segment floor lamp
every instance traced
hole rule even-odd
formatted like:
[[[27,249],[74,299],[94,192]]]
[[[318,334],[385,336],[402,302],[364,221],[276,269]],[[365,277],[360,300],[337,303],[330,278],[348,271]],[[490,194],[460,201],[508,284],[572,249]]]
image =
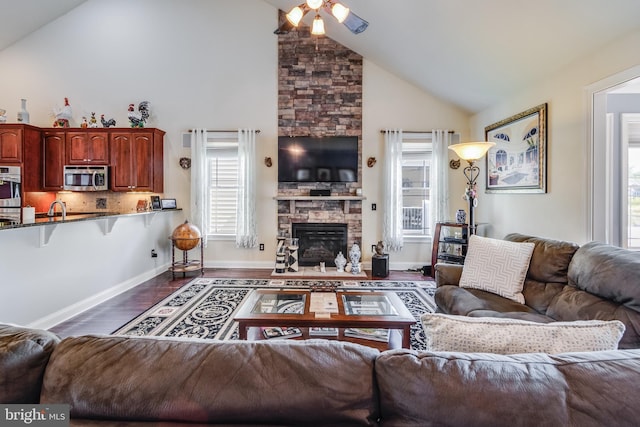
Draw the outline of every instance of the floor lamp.
[[[475,162],[485,156],[489,149],[497,144],[490,142],[469,142],[451,145],[448,148],[455,152],[460,158],[468,162],[468,166],[464,168],[463,172],[467,180],[467,186],[465,192],[465,198],[469,203],[469,235],[476,234],[476,226],[474,218],[474,209],[477,204],[476,182],[479,175],[479,167],[475,165]]]

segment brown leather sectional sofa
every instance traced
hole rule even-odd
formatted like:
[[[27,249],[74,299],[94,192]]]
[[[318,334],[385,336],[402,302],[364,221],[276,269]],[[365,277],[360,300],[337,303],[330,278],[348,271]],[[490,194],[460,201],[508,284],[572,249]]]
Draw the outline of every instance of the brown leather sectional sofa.
[[[520,242],[533,242],[535,246],[523,290],[525,305],[482,290],[460,288],[458,284],[464,266],[438,263],[435,267],[437,288],[434,299],[440,312],[450,314],[483,317],[506,317],[541,322],[587,320],[621,320],[626,326],[625,332],[619,344],[620,349],[640,348],[640,253],[597,242],[591,242],[579,247],[574,243],[529,236],[514,233],[506,236],[505,240]]]
[[[219,342],[138,337],[80,336],[61,340],[49,332],[0,324],[0,403],[69,403],[72,426],[192,426],[196,425],[293,426],[581,426],[636,426],[640,417],[640,407],[637,402],[640,373],[640,349],[555,355],[531,354],[506,356],[476,353],[433,353],[399,350],[382,352],[355,344],[327,340],[253,342],[231,341]]]

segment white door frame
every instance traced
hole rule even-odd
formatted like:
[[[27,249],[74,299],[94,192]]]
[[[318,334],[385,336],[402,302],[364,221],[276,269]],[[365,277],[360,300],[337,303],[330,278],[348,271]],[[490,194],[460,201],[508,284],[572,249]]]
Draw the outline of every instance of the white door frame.
[[[640,65],[605,78],[590,85],[585,88],[586,103],[587,107],[586,116],[587,164],[585,169],[587,174],[586,180],[587,186],[586,202],[587,222],[586,234],[589,240],[595,240],[610,244],[613,239],[613,221],[611,217],[613,199],[614,195],[611,180],[614,160],[611,151],[611,144],[606,143],[610,140],[607,123],[610,119],[606,113],[606,96],[608,92],[640,76]]]

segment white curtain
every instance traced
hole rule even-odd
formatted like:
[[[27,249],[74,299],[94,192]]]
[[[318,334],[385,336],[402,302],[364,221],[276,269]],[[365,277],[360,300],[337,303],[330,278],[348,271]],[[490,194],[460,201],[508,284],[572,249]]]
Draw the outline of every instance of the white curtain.
[[[451,142],[451,136],[448,130],[432,129],[432,161],[430,175],[430,202],[431,234],[435,229],[435,223],[447,220],[449,213],[448,162],[448,147]]]
[[[403,246],[402,183],[402,129],[391,130],[387,129],[384,133],[385,137],[384,179],[383,240],[387,248],[392,251],[400,251]]]
[[[192,130],[191,137],[191,223],[200,229],[202,236],[202,245],[206,246],[209,227],[209,209],[206,194],[209,180],[208,173],[206,153],[207,141],[207,129],[197,128]]]
[[[252,248],[257,246],[256,203],[256,154],[255,139],[256,131],[253,129],[239,129],[238,134],[238,154],[239,158],[238,175],[238,192],[236,226],[236,246],[242,248]]]

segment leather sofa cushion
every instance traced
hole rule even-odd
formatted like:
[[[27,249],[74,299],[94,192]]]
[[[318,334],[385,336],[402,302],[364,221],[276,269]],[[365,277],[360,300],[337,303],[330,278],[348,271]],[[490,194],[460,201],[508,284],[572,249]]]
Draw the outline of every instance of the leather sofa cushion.
[[[432,353],[407,350],[395,350],[381,354],[376,363],[376,377],[379,385],[382,420],[381,426],[483,426],[500,427],[557,425],[587,427],[609,425],[636,425],[640,416],[640,407],[637,403],[637,379],[640,375],[640,350],[570,353],[553,356],[537,353],[510,356],[480,353]]]
[[[39,399],[42,380],[48,360],[56,345],[61,340],[54,334],[43,330],[31,329],[8,325],[0,325],[0,403],[38,403]]]
[[[467,289],[452,285],[445,285],[437,288],[435,294],[435,302],[442,313],[467,316],[478,316],[479,311],[484,316],[493,316],[498,313],[520,313],[529,315],[519,318],[545,322],[553,320],[538,313],[532,308],[519,303],[489,292],[475,289]]]
[[[570,264],[568,277],[570,284],[590,293],[623,305],[640,313],[640,253],[597,242],[591,242],[584,245],[577,251]]]
[[[373,371],[377,350],[349,343],[325,340],[252,342],[218,342],[154,338],[85,336],[63,340],[56,349],[46,370],[41,398],[43,403],[63,402],[71,404],[71,417],[79,419],[101,419],[135,421],[164,421],[229,424],[324,425],[375,425],[378,417],[377,397]]]
[[[567,275],[569,265],[573,257],[579,246],[575,243],[530,236],[517,233],[512,233],[505,236],[505,240],[516,242],[531,242],[535,244],[534,250],[531,258],[527,275],[528,278],[539,282],[567,283]]]
[[[627,307],[599,297],[578,289],[570,285],[566,285],[563,289],[554,299],[547,312],[548,315],[559,321],[566,321],[596,319],[603,320],[619,320],[625,324],[625,332],[619,344],[619,348],[623,349],[636,348],[640,348],[640,313]]]

